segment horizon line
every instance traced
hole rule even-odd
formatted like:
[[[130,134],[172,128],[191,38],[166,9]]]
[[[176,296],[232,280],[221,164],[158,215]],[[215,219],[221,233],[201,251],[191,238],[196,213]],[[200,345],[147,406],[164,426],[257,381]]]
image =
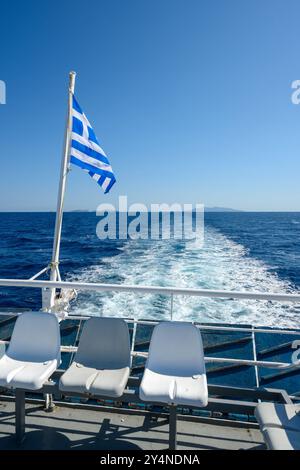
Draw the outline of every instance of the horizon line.
[[[265,210],[255,209],[250,210],[244,209],[227,209],[221,210],[223,209],[214,210],[214,208],[204,208],[204,212],[217,213],[300,213],[300,209],[296,210],[269,210],[263,209]],[[0,210],[0,214],[17,213],[49,213],[56,214],[56,210]],[[84,209],[83,210],[77,209],[79,210],[73,209],[75,210],[65,210],[64,213],[96,213],[96,210],[92,210]],[[123,212],[128,213],[128,211],[122,211],[116,210],[115,213]],[[161,211],[149,211],[152,212],[163,212]],[[181,211],[170,211],[173,212],[183,212]],[[192,212],[196,212],[194,208]],[[107,212],[113,212],[111,211],[104,211]]]

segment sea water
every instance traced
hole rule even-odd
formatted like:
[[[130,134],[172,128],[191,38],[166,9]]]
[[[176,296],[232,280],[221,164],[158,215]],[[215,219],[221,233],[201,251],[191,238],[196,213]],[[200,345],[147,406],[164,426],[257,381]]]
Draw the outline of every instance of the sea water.
[[[96,233],[96,227],[99,219],[94,212],[74,212],[64,214],[60,268],[63,279],[73,281],[177,287],[268,292],[297,293],[300,287],[300,213],[206,212],[205,219],[204,246],[198,240],[98,240]],[[51,258],[55,217],[55,213],[0,213],[0,277],[25,279],[30,277],[48,264]],[[212,322],[238,323],[282,327],[300,327],[300,306],[286,303],[247,300],[215,299],[196,297],[174,296],[173,319]],[[170,319],[170,300],[169,296],[110,292],[101,293],[91,292],[80,292],[77,300],[72,306],[72,313],[143,318]],[[41,301],[39,289],[21,289],[0,287],[0,307],[11,307],[40,308]]]

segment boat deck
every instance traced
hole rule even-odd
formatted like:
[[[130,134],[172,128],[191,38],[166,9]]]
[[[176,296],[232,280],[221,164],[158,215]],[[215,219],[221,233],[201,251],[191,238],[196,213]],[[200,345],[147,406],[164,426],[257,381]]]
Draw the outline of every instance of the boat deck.
[[[102,407],[95,412],[95,408],[81,407],[75,405],[59,404],[55,406],[54,411],[46,412],[42,403],[26,403],[26,432],[24,442],[18,448],[15,438],[15,402],[0,399],[0,450],[12,450],[16,449],[29,450],[41,449],[46,450],[159,450],[168,449],[169,439],[168,417],[149,412]],[[190,416],[178,416],[177,431],[177,450],[212,450],[265,449],[262,435],[256,423],[233,421],[215,418],[200,418],[194,419]]]

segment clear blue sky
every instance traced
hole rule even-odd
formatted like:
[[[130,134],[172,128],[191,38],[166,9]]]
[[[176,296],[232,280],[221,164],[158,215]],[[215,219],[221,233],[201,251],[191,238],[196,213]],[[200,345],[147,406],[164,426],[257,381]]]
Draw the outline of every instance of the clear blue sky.
[[[95,209],[100,202],[115,202],[119,194],[128,195],[129,202],[158,202],[203,203],[207,206],[224,206],[249,210],[300,210],[300,107],[291,103],[291,82],[300,78],[300,4],[298,0],[135,0],[54,0],[32,1],[1,0],[0,57],[0,78],[7,84],[7,105],[0,105],[0,210],[55,210],[64,127],[69,69],[77,71],[76,94],[115,170],[117,181],[110,194],[104,196],[100,188],[80,168],[74,168],[68,181],[66,209]]]

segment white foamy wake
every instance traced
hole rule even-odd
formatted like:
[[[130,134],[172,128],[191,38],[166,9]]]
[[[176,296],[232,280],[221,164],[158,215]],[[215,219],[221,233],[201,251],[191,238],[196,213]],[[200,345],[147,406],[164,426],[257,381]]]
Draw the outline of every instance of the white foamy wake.
[[[245,248],[229,239],[213,228],[205,227],[205,242],[203,248],[195,241],[180,242],[174,241],[127,241],[118,256],[101,258],[101,263],[80,270],[68,275],[68,280],[76,280],[88,282],[103,282],[157,286],[174,286],[178,287],[289,293],[293,292],[291,285],[270,272],[264,263],[247,255]],[[258,325],[295,328],[300,326],[300,306],[262,301],[211,299],[207,298],[175,296],[174,301],[173,319],[213,322],[240,323]],[[164,296],[123,293],[80,293],[76,304],[72,309],[72,313],[81,314],[143,318],[169,319],[170,299]]]

